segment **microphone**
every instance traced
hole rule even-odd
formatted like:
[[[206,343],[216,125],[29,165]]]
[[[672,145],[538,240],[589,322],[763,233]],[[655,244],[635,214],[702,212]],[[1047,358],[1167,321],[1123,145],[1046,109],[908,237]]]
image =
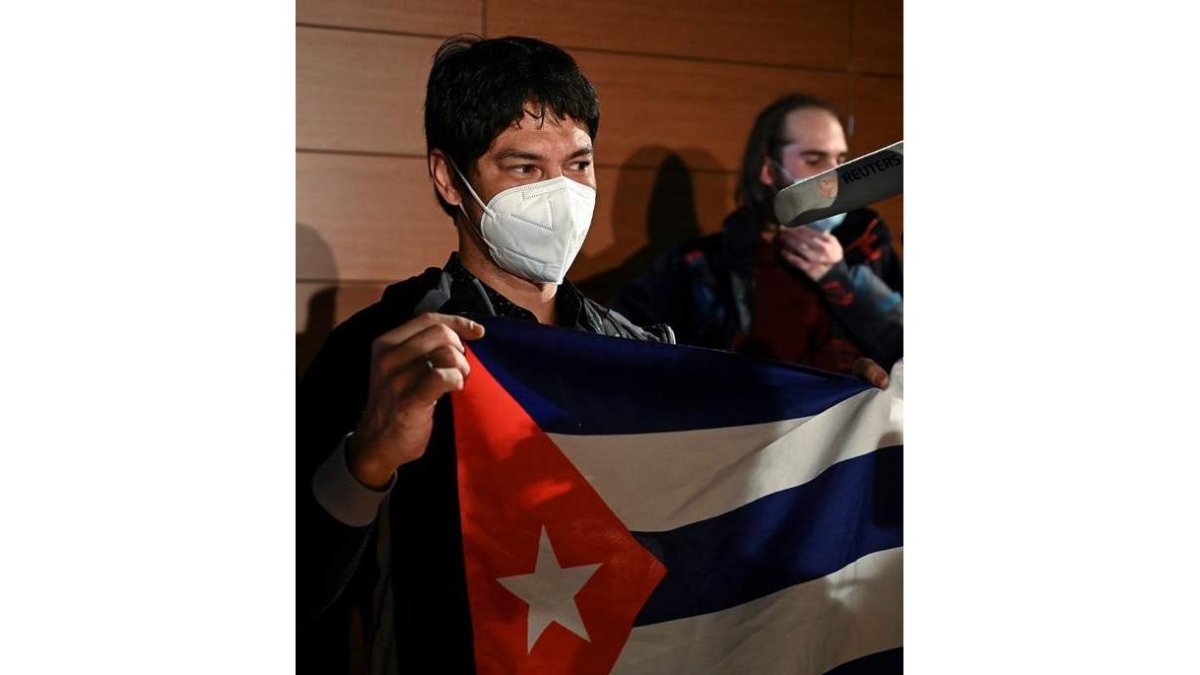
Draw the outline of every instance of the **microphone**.
[[[903,140],[808,178],[778,192],[774,200],[774,212],[779,222],[785,226],[792,227],[809,223],[865,206],[902,193],[903,189]]]

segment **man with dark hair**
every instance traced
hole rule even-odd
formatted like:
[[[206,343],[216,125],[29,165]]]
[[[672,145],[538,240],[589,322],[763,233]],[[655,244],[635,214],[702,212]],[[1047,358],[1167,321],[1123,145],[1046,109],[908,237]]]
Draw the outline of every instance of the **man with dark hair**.
[[[681,244],[660,258],[613,302],[613,307],[636,322],[667,322],[674,328],[681,343],[729,350],[842,372],[851,372],[865,355],[888,369],[902,356],[903,327],[902,274],[900,262],[891,246],[891,234],[879,215],[869,209],[858,209],[801,227],[781,227],[772,207],[776,193],[795,182],[838,166],[847,159],[847,144],[843,128],[831,106],[813,95],[795,94],[778,99],[759,114],[749,136],[740,169],[737,209],[725,219],[723,231]]]
[[[446,393],[462,389],[469,372],[462,342],[483,336],[483,327],[462,315],[471,312],[516,318],[618,337],[674,342],[668,327],[645,330],[582,296],[564,277],[586,236],[595,202],[593,143],[600,122],[596,92],[567,53],[536,39],[512,37],[483,40],[474,36],[449,39],[436,54],[428,82],[425,113],[429,171],[439,202],[458,230],[459,246],[444,266],[388,287],[381,300],[333,330],[298,385],[298,671],[328,674],[356,670],[395,672],[399,663],[415,672],[473,673],[473,653],[458,510],[453,430]]]

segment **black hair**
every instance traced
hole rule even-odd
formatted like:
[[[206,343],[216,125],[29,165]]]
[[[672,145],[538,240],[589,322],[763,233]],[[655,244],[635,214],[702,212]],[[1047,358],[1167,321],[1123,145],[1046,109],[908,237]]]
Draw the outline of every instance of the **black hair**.
[[[529,112],[543,124],[547,113],[557,119],[568,117],[585,124],[592,140],[597,136],[599,121],[599,102],[595,88],[580,71],[574,59],[562,49],[537,39],[515,36],[487,39],[474,35],[460,35],[447,39],[435,54],[428,82],[425,104],[425,128],[428,152],[439,148],[467,175],[498,135]],[[445,212],[453,217],[458,211],[437,194],[438,201]]]
[[[761,182],[760,175],[764,158],[770,157],[782,163],[781,149],[796,140],[785,137],[785,121],[788,114],[796,109],[815,108],[825,110],[837,118],[837,113],[829,103],[813,95],[797,93],[788,95],[778,99],[761,111],[755,121],[747,141],[739,174],[739,183],[736,196],[738,205],[752,209],[760,220],[774,222],[773,200],[775,192]]]

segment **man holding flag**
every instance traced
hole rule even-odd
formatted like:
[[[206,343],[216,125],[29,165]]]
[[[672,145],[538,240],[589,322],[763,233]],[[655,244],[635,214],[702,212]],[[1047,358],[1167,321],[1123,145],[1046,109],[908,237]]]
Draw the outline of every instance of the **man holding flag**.
[[[451,38],[437,52],[427,87],[425,121],[430,173],[438,200],[459,231],[459,247],[444,267],[389,287],[381,301],[342,324],[328,338],[298,387],[298,598],[301,626],[298,656],[300,671],[328,673],[344,671],[350,621],[356,622],[370,662],[425,663],[437,655],[438,672],[470,672],[473,657],[462,569],[450,409],[444,393],[462,389],[470,372],[463,341],[482,337],[483,327],[458,312],[513,317],[618,337],[673,341],[669,328],[646,331],[582,296],[564,277],[586,235],[596,198],[592,143],[599,125],[599,103],[594,89],[567,53],[542,41],[516,37],[487,40]]]
[[[438,200],[459,231],[459,247],[445,266],[389,287],[381,300],[333,330],[297,388],[299,672],[477,672],[610,672],[630,635],[635,617],[651,607],[654,626],[680,618],[675,600],[644,604],[661,581],[670,579],[672,552],[688,539],[679,529],[711,518],[677,524],[668,533],[634,533],[587,482],[545,434],[555,425],[519,412],[536,400],[549,411],[565,392],[560,381],[539,395],[531,379],[464,387],[482,363],[467,343],[499,331],[491,354],[509,358],[507,367],[551,370],[579,385],[598,384],[566,370],[584,364],[569,357],[539,364],[539,353],[565,348],[578,355],[605,352],[597,343],[576,343],[560,335],[590,336],[618,350],[599,364],[624,362],[626,345],[675,341],[666,325],[644,329],[582,296],[564,277],[587,234],[595,201],[592,143],[600,120],[595,90],[564,51],[541,41],[514,37],[485,40],[454,37],[439,49],[428,81],[425,116],[429,169]],[[772,576],[772,588],[789,588],[843,558],[837,555]],[[505,318],[575,329],[513,339]],[[604,560],[571,565],[591,540],[564,534],[563,524],[607,535],[589,551]],[[763,597],[768,588],[746,589],[716,590],[717,609]],[[860,396],[867,386],[837,380],[820,410]],[[537,528],[526,517],[565,495],[574,500]],[[802,388],[829,389],[827,378],[804,373]],[[767,423],[764,404],[750,418],[727,420],[730,425]],[[604,399],[612,406],[632,381],[625,377]],[[644,368],[673,362],[669,353],[653,353]],[[818,409],[787,410],[792,419],[810,418]],[[754,516],[735,498],[734,519]],[[580,610],[576,597],[589,607],[612,602],[600,613]],[[489,384],[504,378],[492,365],[483,380]],[[582,653],[580,645],[603,646],[602,653]],[[512,389],[534,398],[513,404]],[[473,394],[451,405],[448,393]],[[765,385],[755,390],[778,394],[786,389]],[[652,399],[642,399],[645,414],[654,415]],[[496,566],[510,545],[515,558]],[[636,658],[654,663],[654,648]],[[527,519],[517,528],[505,514]],[[652,377],[674,379],[665,370]]]

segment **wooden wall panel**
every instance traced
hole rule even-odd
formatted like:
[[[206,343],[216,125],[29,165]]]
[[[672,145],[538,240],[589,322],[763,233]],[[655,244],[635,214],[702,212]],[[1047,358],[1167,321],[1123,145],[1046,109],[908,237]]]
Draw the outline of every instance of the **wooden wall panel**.
[[[438,207],[423,159],[355,156],[308,153],[297,153],[297,278],[308,280],[346,280],[390,282],[419,273],[429,266],[440,266],[457,244],[457,236],[449,218]]]
[[[332,329],[358,311],[378,300],[386,286],[381,284],[339,284],[320,282],[298,282],[296,286],[296,339],[297,373],[302,373],[318,350],[321,343]]]
[[[853,0],[852,43],[851,71],[899,75],[903,73],[903,0]]]
[[[485,33],[490,37],[509,35],[531,35],[564,47],[810,67],[822,69],[845,69],[849,59],[850,0],[743,0],[734,4],[726,0],[695,0],[671,2],[647,2],[643,0],[612,0],[591,2],[564,10],[562,0],[487,0]]]
[[[297,282],[296,332],[301,333],[315,325],[336,325],[344,321],[357,312],[380,299],[387,284],[364,284],[348,283],[336,284],[325,282]]]
[[[652,260],[673,245],[701,234],[719,230],[724,217],[734,206],[733,194],[736,178],[731,172],[694,171],[683,156],[665,154],[654,169],[634,167],[597,169],[597,206],[587,239],[569,274],[569,278],[580,285],[588,296],[603,302],[647,268]]]
[[[849,109],[855,117],[854,134],[850,141],[852,156],[869,152],[903,139],[903,82],[901,78],[859,75],[853,77],[853,103]]]
[[[903,139],[903,80],[898,77],[857,75],[853,79],[853,103],[851,108],[855,117],[855,132],[850,144],[853,156],[857,156]],[[899,240],[903,230],[902,203],[898,197],[876,206]]]
[[[424,93],[432,56],[443,40],[435,38],[384,35],[313,28],[297,28],[297,147],[307,149],[392,153],[424,155],[423,116]]]
[[[849,103],[849,75],[764,66],[753,66],[578,51],[574,54],[582,69],[597,88],[602,104],[600,131],[596,143],[597,163],[606,166],[639,166],[655,168],[655,147],[689,155],[689,164],[696,169],[735,171],[740,161],[745,139],[758,112],[778,96],[795,91],[813,92],[842,107]]]
[[[480,0],[296,0],[296,19],[298,23],[445,36],[466,32],[480,33],[482,29],[482,4]]]

